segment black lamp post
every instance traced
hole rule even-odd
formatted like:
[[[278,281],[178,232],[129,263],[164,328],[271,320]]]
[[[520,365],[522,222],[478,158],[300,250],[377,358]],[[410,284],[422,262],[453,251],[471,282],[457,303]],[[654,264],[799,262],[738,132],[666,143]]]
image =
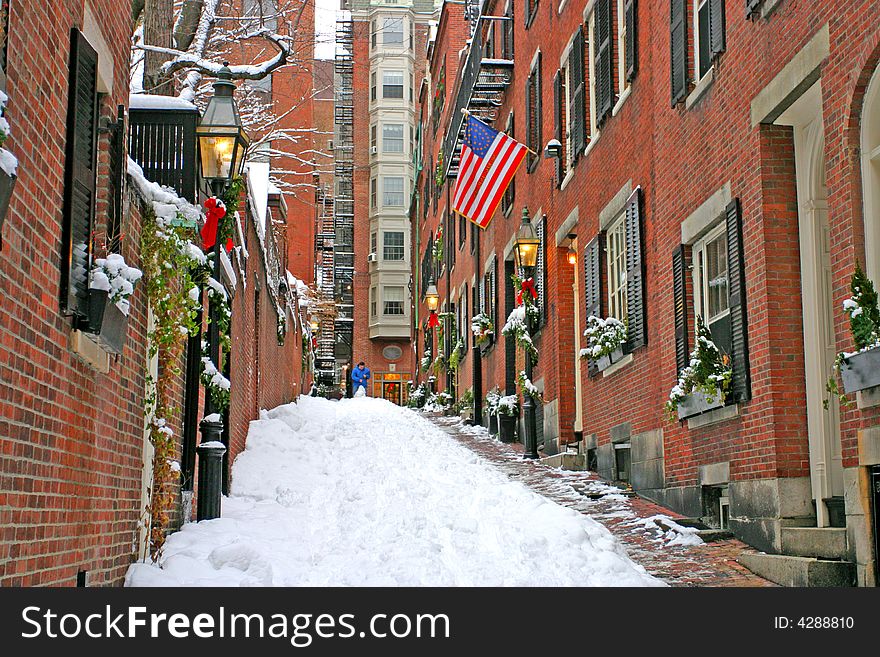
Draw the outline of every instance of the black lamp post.
[[[249,140],[244,130],[234,98],[235,85],[231,80],[231,72],[225,62],[214,85],[214,95],[210,100],[196,132],[199,143],[200,161],[202,177],[210,183],[212,192],[217,198],[222,197],[226,188],[240,174]],[[205,393],[204,417],[200,424],[201,441],[197,449],[199,460],[197,519],[200,521],[219,517],[221,509],[222,465],[226,447],[222,442],[223,422],[215,406],[209,390]],[[209,310],[208,350],[210,361],[220,370],[219,305],[212,300]],[[219,282],[221,278],[221,238],[219,224],[213,250],[213,278]]]
[[[534,277],[540,240],[534,227],[531,223],[528,209],[524,207],[522,214],[522,223],[515,237],[513,251],[516,266],[524,281]],[[532,396],[528,391],[524,391],[523,408],[525,434],[523,459],[538,459],[535,402]],[[525,357],[525,375],[531,381],[533,364],[531,354],[526,350]],[[526,311],[526,324],[528,333],[531,334],[531,319]],[[524,290],[522,303],[526,303]]]

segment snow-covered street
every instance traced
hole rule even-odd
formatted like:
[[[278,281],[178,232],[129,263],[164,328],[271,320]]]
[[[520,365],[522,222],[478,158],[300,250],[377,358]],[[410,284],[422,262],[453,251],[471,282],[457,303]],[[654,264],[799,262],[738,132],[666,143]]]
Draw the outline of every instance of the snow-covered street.
[[[251,425],[246,450],[234,461],[231,497],[223,499],[222,519],[186,525],[168,539],[160,565],[133,564],[125,581],[128,586],[636,586],[664,585],[627,557],[617,540],[602,524],[561,506],[516,483],[415,412],[378,399],[353,399],[336,402],[303,396],[298,402],[266,412]]]

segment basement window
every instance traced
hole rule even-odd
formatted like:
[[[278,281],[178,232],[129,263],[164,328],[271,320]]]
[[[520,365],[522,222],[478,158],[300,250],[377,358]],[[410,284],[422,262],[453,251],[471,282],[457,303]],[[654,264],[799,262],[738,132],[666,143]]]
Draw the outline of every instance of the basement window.
[[[619,443],[614,445],[615,455],[615,462],[616,480],[624,482],[629,482],[631,473],[631,446],[629,442],[624,443]]]

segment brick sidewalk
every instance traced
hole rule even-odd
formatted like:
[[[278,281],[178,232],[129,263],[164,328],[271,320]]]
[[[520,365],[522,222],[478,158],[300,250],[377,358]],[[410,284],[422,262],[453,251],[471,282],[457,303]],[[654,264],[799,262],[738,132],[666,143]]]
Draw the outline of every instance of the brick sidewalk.
[[[675,544],[694,540],[688,534],[676,533],[675,525],[663,520],[681,518],[678,514],[642,498],[623,495],[623,491],[600,480],[595,473],[565,471],[534,461],[522,460],[522,444],[505,444],[489,437],[485,429],[463,425],[458,418],[427,415],[425,416],[462,444],[492,463],[513,480],[519,481],[541,495],[559,504],[573,509],[603,524],[620,540],[630,557],[653,575],[673,586],[736,587],[775,586],[770,582],[755,575],[735,561],[740,554],[754,551],[739,540],[727,539],[698,544]],[[659,525],[654,519],[661,516]]]

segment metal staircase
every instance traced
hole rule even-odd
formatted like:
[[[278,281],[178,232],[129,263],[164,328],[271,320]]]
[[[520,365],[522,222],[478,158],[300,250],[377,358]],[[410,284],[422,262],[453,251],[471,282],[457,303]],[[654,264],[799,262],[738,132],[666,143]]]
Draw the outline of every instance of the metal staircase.
[[[317,197],[318,203],[318,211],[316,217],[315,244],[315,279],[320,297],[318,302],[317,319],[320,327],[317,337],[317,344],[315,364],[318,383],[331,384],[336,382],[335,340],[334,333],[335,315],[333,272],[333,255],[335,234],[334,217],[334,203],[332,188],[328,185],[319,189]]]

